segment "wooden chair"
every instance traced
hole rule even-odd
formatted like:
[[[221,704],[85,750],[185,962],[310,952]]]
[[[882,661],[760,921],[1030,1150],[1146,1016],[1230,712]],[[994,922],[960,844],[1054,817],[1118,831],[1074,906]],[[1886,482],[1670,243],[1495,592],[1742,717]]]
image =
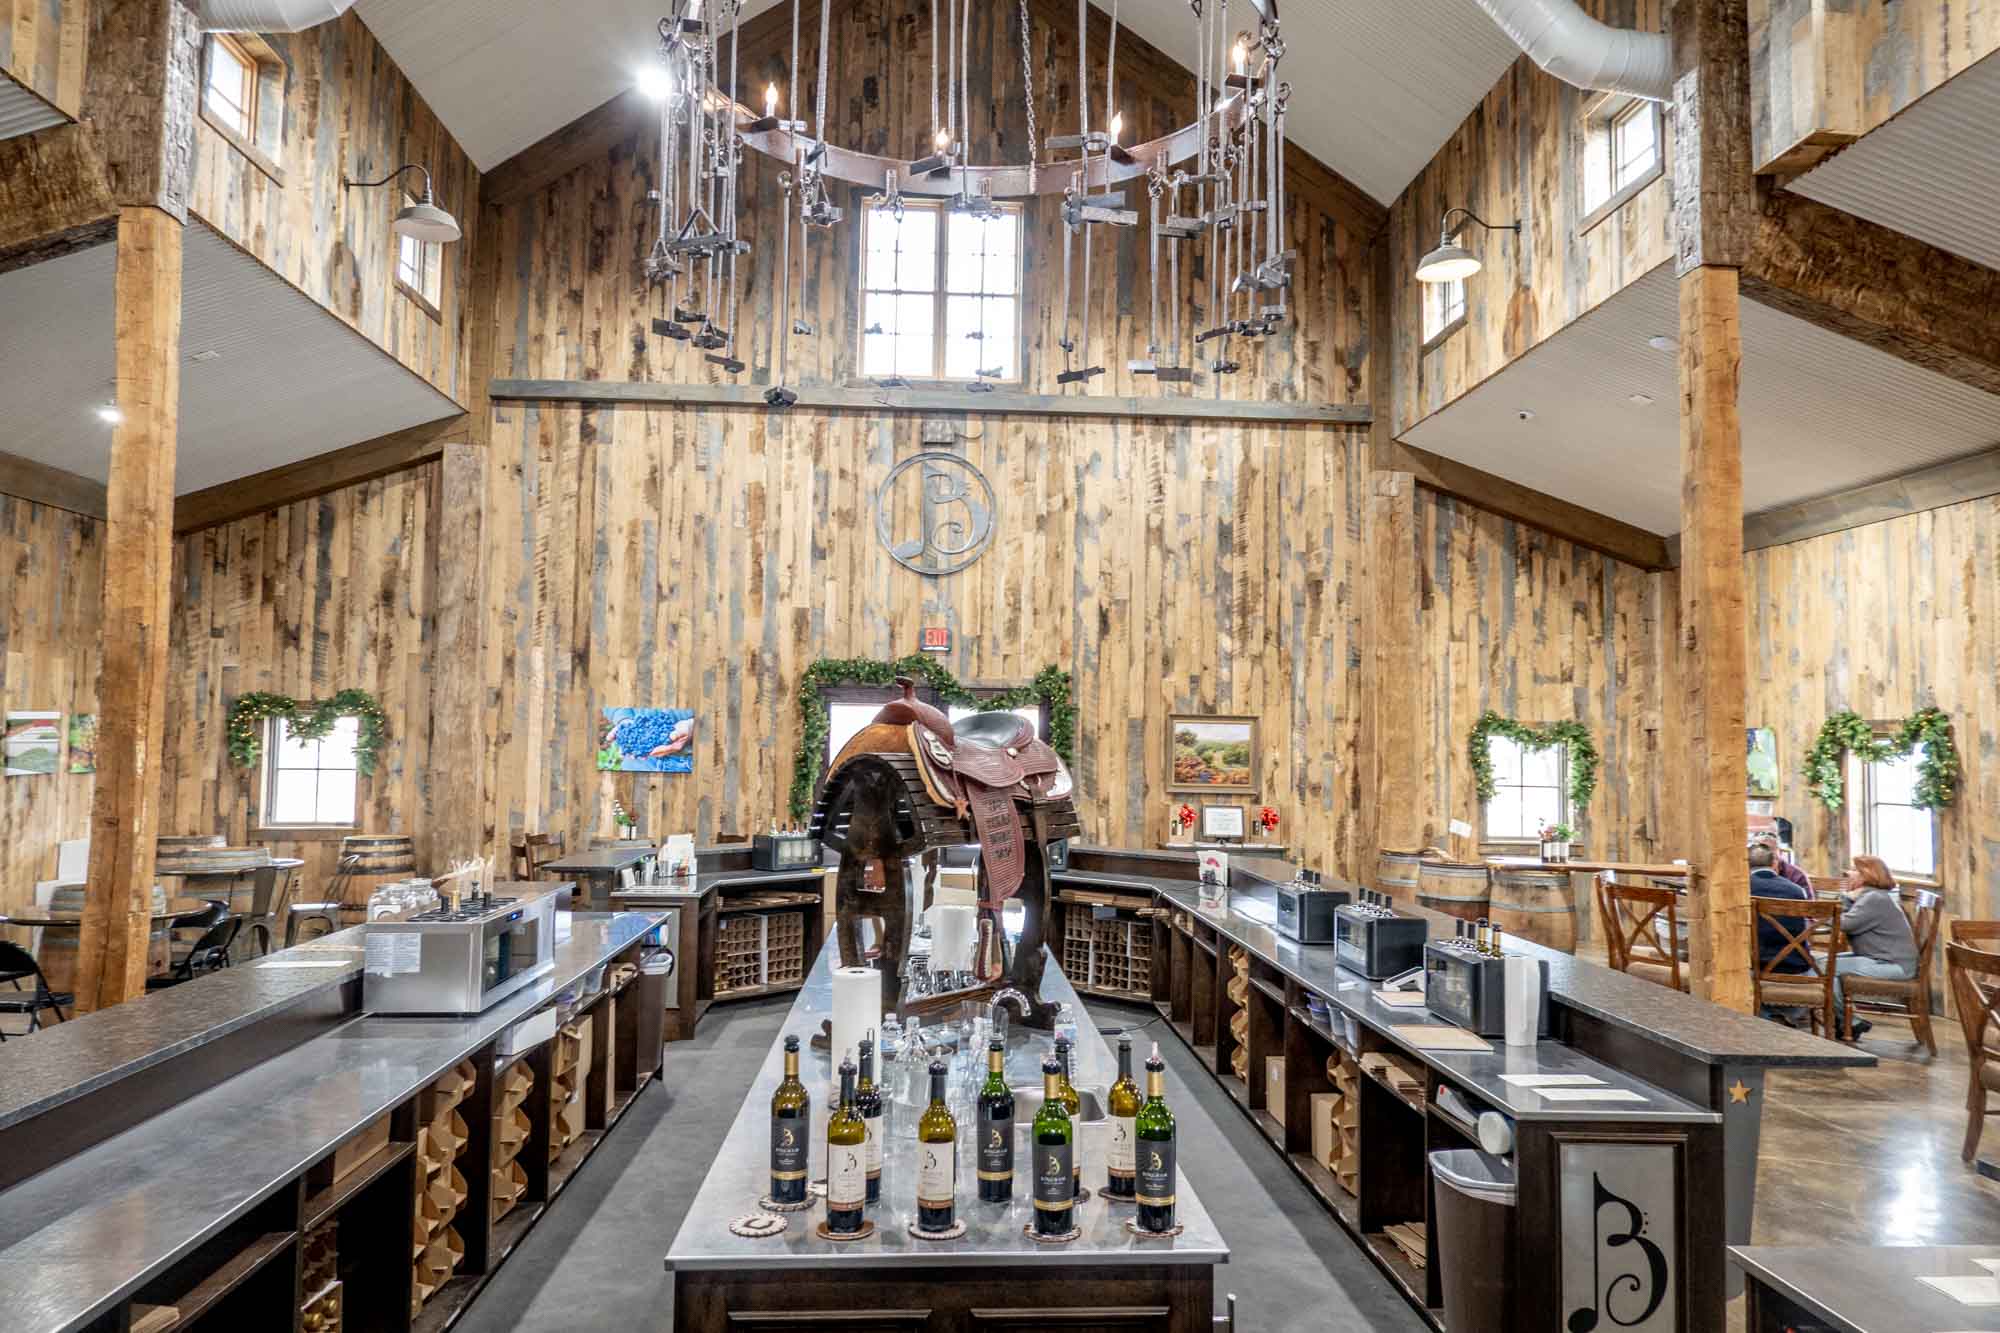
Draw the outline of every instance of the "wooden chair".
[[[2000,952],[2000,921],[1960,919],[1950,923],[1951,942],[1974,948],[1994,952]]]
[[[1755,996],[1758,1007],[1803,1007],[1811,1010],[1810,1020],[1814,1031],[1827,1036],[1834,1035],[1833,957],[1843,950],[1844,934],[1840,927],[1841,904],[1836,901],[1807,901],[1751,895],[1754,928],[1769,922],[1781,938],[1781,949],[1767,962],[1762,959],[1759,944],[1760,929],[1753,929],[1749,944],[1753,954]],[[1784,962],[1795,959],[1805,963],[1807,972],[1779,971]]]
[[[513,879],[520,881],[531,881],[540,877],[542,866],[560,859],[564,852],[564,834],[529,833],[514,836],[511,845]]]
[[[1940,893],[1917,890],[1912,900],[1898,900],[1910,920],[1919,958],[1915,978],[1904,981],[1847,974],[1840,980],[1843,997],[1843,1030],[1851,1032],[1857,1000],[1863,1002],[1870,1013],[1901,1014],[1909,1019],[1914,1039],[1923,1042],[1933,1057],[1939,1053],[1931,1025],[1930,1001],[1933,960],[1942,914]]]
[[[1611,968],[1679,990],[1688,991],[1691,979],[1685,976],[1679,952],[1678,896],[1673,890],[1654,886],[1615,882],[1608,873],[1596,876],[1596,898]],[[1661,942],[1662,922],[1666,940],[1675,942],[1671,946]]]
[[[1977,1153],[1985,1118],[2000,1112],[1988,1107],[1989,1092],[2000,1091],[2000,1023],[1995,1020],[2000,1011],[2000,954],[1956,942],[1946,946],[1948,976],[1969,1056],[1968,1121],[1961,1159],[1971,1162]]]
[[[1844,892],[1844,878],[1812,875],[1808,874],[1808,878],[1813,892],[1818,895],[1838,894]]]

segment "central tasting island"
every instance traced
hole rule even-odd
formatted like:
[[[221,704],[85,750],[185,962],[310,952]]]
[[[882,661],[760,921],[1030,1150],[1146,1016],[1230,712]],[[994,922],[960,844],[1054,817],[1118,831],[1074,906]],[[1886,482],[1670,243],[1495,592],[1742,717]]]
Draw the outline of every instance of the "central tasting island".
[[[960,1120],[956,1217],[967,1227],[963,1238],[939,1242],[918,1239],[908,1228],[915,1215],[914,1113],[885,1112],[881,1203],[868,1209],[874,1233],[859,1241],[832,1242],[814,1234],[826,1211],[818,1196],[809,1210],[790,1214],[783,1234],[756,1240],[731,1233],[732,1220],[759,1213],[758,1200],[769,1191],[769,1100],[783,1076],[783,1035],[801,1038],[800,1077],[812,1095],[813,1176],[823,1178],[825,1127],[833,1081],[829,1054],[809,1044],[830,1014],[834,944],[822,950],[665,1258],[675,1277],[675,1328],[682,1333],[719,1333],[740,1328],[1010,1333],[1060,1326],[1151,1333],[1208,1333],[1214,1316],[1213,1268],[1229,1258],[1226,1244],[1183,1172],[1177,1190],[1178,1236],[1144,1239],[1125,1228],[1135,1209],[1104,1199],[1104,1140],[1093,1136],[1089,1102],[1101,1103],[1116,1075],[1115,1057],[1057,966],[1046,969],[1043,998],[1069,1003],[1077,1021],[1074,1083],[1086,1104],[1078,1136],[1083,1183],[1092,1196],[1079,1206],[1080,1236],[1067,1244],[1041,1244],[1024,1234],[1032,1213],[1023,1149],[1028,1117],[1016,1111],[1016,1187],[1010,1204],[983,1203],[977,1198],[964,1107],[953,1106]],[[1009,1023],[1005,1074],[1011,1088],[1039,1090],[1052,1035]],[[1135,1070],[1146,1051],[1135,1041]]]

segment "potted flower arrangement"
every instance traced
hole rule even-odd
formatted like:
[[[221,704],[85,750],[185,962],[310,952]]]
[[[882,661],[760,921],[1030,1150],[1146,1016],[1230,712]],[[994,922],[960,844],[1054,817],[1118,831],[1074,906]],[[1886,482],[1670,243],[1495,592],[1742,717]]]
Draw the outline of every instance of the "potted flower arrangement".
[[[622,799],[614,798],[612,812],[614,823],[621,838],[629,839],[635,836],[639,821],[623,804]]]
[[[1197,819],[1196,810],[1189,804],[1183,801],[1170,810],[1169,819],[1169,842],[1185,842],[1189,837]]]
[[[1279,813],[1275,807],[1266,804],[1258,810],[1255,820],[1255,827],[1261,841],[1270,842],[1276,839],[1280,821]]]
[[[1550,864],[1568,863],[1575,832],[1568,824],[1556,823],[1542,826],[1539,832],[1541,860]]]

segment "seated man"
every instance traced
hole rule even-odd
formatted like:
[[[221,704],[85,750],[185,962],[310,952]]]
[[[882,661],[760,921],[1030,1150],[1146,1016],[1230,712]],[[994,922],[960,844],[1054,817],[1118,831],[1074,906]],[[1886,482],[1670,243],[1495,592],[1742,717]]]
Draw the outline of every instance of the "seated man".
[[[1809,900],[1812,894],[1778,874],[1775,869],[1776,854],[1772,844],[1760,840],[1749,848],[1750,892],[1753,897]],[[1759,967],[1781,973],[1810,973],[1811,965],[1801,950],[1794,950],[1772,967],[1773,960],[1786,948],[1787,940],[1777,922],[1760,917],[1757,922]],[[1795,1025],[1804,1019],[1807,1011],[1801,1008],[1766,1006],[1765,1016]],[[1804,931],[1807,923],[1805,918],[1782,918],[1785,929],[1796,933]]]
[[[1793,842],[1793,827],[1791,821],[1783,817],[1775,817],[1774,821],[1777,827],[1776,845],[1777,859],[1774,867],[1781,876],[1811,893],[1811,883],[1808,875],[1795,860],[1795,846]]]

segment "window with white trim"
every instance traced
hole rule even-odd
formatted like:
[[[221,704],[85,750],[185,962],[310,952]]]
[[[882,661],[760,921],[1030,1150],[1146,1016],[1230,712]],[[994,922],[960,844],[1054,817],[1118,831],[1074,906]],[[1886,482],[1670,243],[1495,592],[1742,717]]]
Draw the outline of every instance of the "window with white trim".
[[[323,739],[303,739],[292,735],[286,718],[271,718],[265,746],[265,797],[261,824],[270,827],[354,827],[357,823],[357,770],[355,748],[359,732],[359,719],[343,716]]]
[[[1007,383],[1020,381],[1020,313],[1022,282],[1022,231],[1019,207],[1002,204],[985,217],[934,203],[905,200],[901,212],[876,206],[864,210],[861,267],[862,303],[859,364],[866,377]]]
[[[1847,772],[1850,845],[1854,853],[1881,857],[1898,879],[1934,880],[1937,874],[1938,830],[1936,811],[1913,804],[1924,748],[1920,743],[1907,755],[1868,763],[1849,754]],[[1877,740],[1890,735],[1886,728],[1878,732]]]
[[[443,262],[443,243],[398,234],[397,282],[412,295],[420,298],[435,310],[441,301],[441,273]],[[422,202],[418,197],[404,193],[405,206],[413,206]]]
[[[1542,827],[1568,822],[1567,747],[1562,744],[1535,750],[1502,735],[1489,735],[1488,744],[1495,784],[1495,794],[1483,807],[1482,839],[1489,842],[1537,843]]]
[[[255,140],[256,134],[258,64],[238,40],[223,34],[214,34],[209,44],[208,70],[203,93],[204,107],[244,140]]]
[[[1423,303],[1423,342],[1427,346],[1439,340],[1463,324],[1466,316],[1466,296],[1464,280],[1459,279],[1448,282],[1421,284]]]
[[[1641,184],[1663,168],[1661,111],[1657,103],[1638,99],[1613,97],[1601,100],[1587,115],[1582,202],[1584,214],[1595,213],[1624,191]]]

